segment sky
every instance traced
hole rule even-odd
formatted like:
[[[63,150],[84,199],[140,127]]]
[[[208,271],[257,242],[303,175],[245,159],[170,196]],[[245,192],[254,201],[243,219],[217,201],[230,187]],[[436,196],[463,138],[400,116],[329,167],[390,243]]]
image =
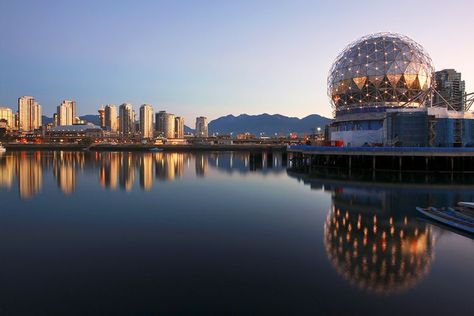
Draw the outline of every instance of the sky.
[[[303,1],[299,0],[179,1],[123,1],[117,0],[47,1],[0,0],[0,105],[16,109],[18,96],[31,95],[43,106],[43,113],[51,117],[60,102],[65,99],[76,100],[78,115],[96,114],[100,105],[110,103],[118,105],[127,102],[133,104],[136,112],[142,103],[152,104],[155,111],[164,110],[184,117],[187,124],[193,124],[196,116],[206,116],[211,120],[223,115],[255,114],[266,113],[300,117],[315,113],[329,117],[333,114],[327,95],[326,82],[329,69],[335,58],[346,45],[363,35],[385,31],[401,33],[421,44],[430,55],[436,69],[453,68],[461,72],[468,91],[474,91],[473,17],[474,1],[404,1]]]

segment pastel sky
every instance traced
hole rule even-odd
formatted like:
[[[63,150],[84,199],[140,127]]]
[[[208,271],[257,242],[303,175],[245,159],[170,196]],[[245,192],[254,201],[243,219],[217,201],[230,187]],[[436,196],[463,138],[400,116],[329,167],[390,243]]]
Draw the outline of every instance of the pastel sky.
[[[469,92],[474,90],[474,60],[472,33],[474,29],[474,1],[404,1],[280,1],[276,0],[202,1],[198,0],[186,1],[108,1],[44,1],[0,0],[0,104],[16,109],[17,97],[32,94],[43,107],[45,115],[51,115],[63,98],[77,100],[78,114],[96,114],[99,106],[107,103],[120,104],[126,102],[132,103],[137,111],[142,103],[151,103],[155,110],[165,110],[185,117],[187,124],[192,125],[196,116],[204,115],[212,119],[229,114],[257,114],[265,112],[301,117],[315,113],[332,116],[326,90],[327,73],[335,57],[348,43],[366,34],[387,31],[405,34],[424,46],[432,58],[436,69],[451,68],[461,71]]]

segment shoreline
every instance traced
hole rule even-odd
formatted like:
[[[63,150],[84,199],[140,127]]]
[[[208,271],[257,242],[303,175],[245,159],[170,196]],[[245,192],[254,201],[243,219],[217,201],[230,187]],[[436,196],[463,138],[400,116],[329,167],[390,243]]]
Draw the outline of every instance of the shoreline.
[[[119,144],[115,145],[105,144],[100,144],[93,146],[89,146],[78,144],[2,144],[9,151],[89,151],[127,151],[146,152],[156,148],[157,151],[170,152],[197,151],[261,151],[286,152],[286,145],[270,145],[254,144],[212,145],[193,144],[181,145],[160,145],[138,144]]]

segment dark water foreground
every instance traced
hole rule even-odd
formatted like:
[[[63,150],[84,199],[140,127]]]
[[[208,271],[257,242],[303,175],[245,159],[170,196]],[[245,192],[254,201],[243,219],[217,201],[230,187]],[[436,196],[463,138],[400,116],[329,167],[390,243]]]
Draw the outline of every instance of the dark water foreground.
[[[472,290],[474,282],[474,240],[418,218],[414,207],[418,205],[450,205],[460,201],[474,201],[474,187],[470,183],[417,181],[375,181],[371,179],[335,176],[324,172],[310,176],[288,169],[280,154],[218,153],[13,152],[8,152],[0,156],[0,315],[141,315],[164,314],[332,314],[411,315],[470,314],[474,309]]]

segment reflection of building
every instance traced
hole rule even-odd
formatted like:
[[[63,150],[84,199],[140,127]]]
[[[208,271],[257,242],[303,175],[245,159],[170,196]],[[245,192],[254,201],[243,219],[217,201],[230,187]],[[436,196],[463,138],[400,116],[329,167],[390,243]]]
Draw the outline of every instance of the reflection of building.
[[[175,131],[175,136],[173,137],[180,139],[184,138],[184,118],[182,117],[175,117],[175,127],[174,125]]]
[[[66,194],[72,194],[75,190],[76,175],[76,171],[74,165],[73,157],[65,157],[65,159],[61,159],[58,163],[59,164],[56,168],[55,171],[58,185],[62,192]]]
[[[57,125],[61,126],[64,125],[72,125],[75,123],[76,113],[76,101],[64,100],[57,108]]]
[[[105,125],[106,129],[111,130],[109,131],[116,132],[118,129],[117,110],[114,104],[109,104],[105,106],[104,115]]]
[[[25,156],[20,158],[18,164],[18,182],[20,198],[25,199],[30,198],[34,196],[41,190],[42,182],[42,167],[40,161],[40,153],[36,153],[31,156]]]
[[[195,128],[196,132],[196,137],[208,137],[208,125],[207,118],[202,116],[196,118],[196,124]]]
[[[23,96],[18,99],[18,126],[19,130],[26,131],[32,131],[39,128],[42,124],[42,119],[41,114],[42,116],[41,106],[37,103],[33,97],[29,96]]]
[[[109,188],[113,190],[117,188],[118,182],[118,178],[120,167],[120,160],[119,153],[100,153],[99,159],[101,163],[99,171],[99,176],[100,182],[103,187]]]
[[[155,170],[156,178],[160,180],[173,180],[177,177],[181,177],[183,173],[184,169],[184,153],[157,153],[155,156]]]
[[[204,177],[206,175],[208,166],[208,159],[207,155],[199,153],[196,153],[195,158],[195,168],[196,176],[200,177]]]
[[[119,131],[122,136],[128,136],[132,135],[135,129],[135,121],[134,112],[131,104],[125,103],[119,106]]]
[[[14,178],[14,173],[16,168],[16,164],[17,160],[12,156],[3,156],[5,157],[0,157],[0,187],[8,188],[8,189],[12,187]]]
[[[140,108],[140,129],[141,137],[144,138],[152,138],[153,136],[153,110],[152,106],[147,104],[143,104]]]
[[[135,177],[135,169],[133,157],[131,153],[120,153],[121,158],[120,163],[121,161],[119,172],[119,183],[121,188],[127,190],[125,191],[130,191],[133,187],[133,185]]]
[[[331,263],[343,277],[358,287],[378,293],[388,294],[406,290],[418,283],[429,270],[433,258],[434,248],[431,232],[431,228],[403,219],[355,210],[343,209],[333,207],[329,213],[325,224],[324,239],[327,254]]]
[[[141,156],[140,171],[140,185],[143,189],[148,190],[152,189],[153,183],[153,157],[151,153],[145,153]]]

